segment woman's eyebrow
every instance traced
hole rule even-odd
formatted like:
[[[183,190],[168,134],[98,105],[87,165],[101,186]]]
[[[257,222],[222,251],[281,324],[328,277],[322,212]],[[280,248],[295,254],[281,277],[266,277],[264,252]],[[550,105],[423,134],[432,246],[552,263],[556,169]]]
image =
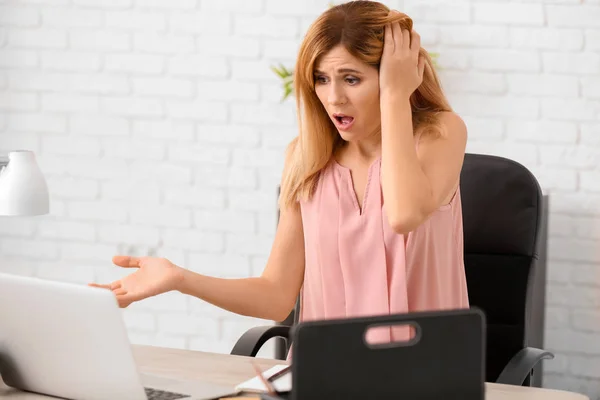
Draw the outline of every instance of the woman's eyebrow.
[[[347,73],[361,74],[361,72],[357,70],[350,68],[341,68],[336,71],[338,74]],[[325,74],[325,73],[317,69],[314,72],[314,74]]]
[[[337,70],[338,73],[348,73],[361,74],[361,72],[357,70],[350,68],[342,68]]]

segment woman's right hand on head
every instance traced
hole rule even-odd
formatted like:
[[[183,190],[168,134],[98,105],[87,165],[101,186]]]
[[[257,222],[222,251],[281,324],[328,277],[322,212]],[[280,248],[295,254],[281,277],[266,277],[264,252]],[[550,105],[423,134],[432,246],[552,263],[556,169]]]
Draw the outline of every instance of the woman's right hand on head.
[[[136,301],[167,292],[178,289],[183,279],[183,269],[175,265],[165,258],[145,257],[115,256],[112,261],[115,265],[126,268],[136,268],[135,272],[121,279],[108,284],[104,284],[90,283],[89,286],[107,289],[111,290],[116,296],[119,306],[123,308]]]

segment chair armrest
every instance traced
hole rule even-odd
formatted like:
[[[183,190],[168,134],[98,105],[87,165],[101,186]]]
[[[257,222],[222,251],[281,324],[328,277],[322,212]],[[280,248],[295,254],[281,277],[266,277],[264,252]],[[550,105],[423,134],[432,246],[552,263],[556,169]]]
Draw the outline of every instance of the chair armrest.
[[[234,346],[230,354],[233,355],[255,357],[258,352],[265,342],[272,338],[279,337],[289,340],[290,330],[290,326],[278,325],[272,326],[258,326],[250,329],[243,334],[238,340]]]
[[[527,347],[518,352],[508,363],[503,370],[496,381],[496,383],[507,384],[521,386],[527,377],[531,372],[537,363],[543,359],[553,359],[555,354],[538,348]]]

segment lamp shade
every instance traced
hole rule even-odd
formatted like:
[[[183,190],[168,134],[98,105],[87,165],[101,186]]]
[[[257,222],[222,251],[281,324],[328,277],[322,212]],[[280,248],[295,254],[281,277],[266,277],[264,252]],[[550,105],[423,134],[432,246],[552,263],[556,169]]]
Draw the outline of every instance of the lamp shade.
[[[32,151],[27,151],[23,150],[10,152],[8,164],[0,172],[0,215],[11,216],[41,215],[49,213],[49,194],[46,181],[37,163],[35,155]]]

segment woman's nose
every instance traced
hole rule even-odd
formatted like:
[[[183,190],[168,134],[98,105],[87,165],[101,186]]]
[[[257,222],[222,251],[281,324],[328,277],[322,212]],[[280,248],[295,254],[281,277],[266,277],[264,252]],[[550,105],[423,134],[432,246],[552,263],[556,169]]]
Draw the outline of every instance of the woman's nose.
[[[346,103],[347,100],[344,91],[338,86],[340,85],[333,84],[331,86],[330,84],[330,89],[328,97],[328,100],[329,104],[334,106]]]

